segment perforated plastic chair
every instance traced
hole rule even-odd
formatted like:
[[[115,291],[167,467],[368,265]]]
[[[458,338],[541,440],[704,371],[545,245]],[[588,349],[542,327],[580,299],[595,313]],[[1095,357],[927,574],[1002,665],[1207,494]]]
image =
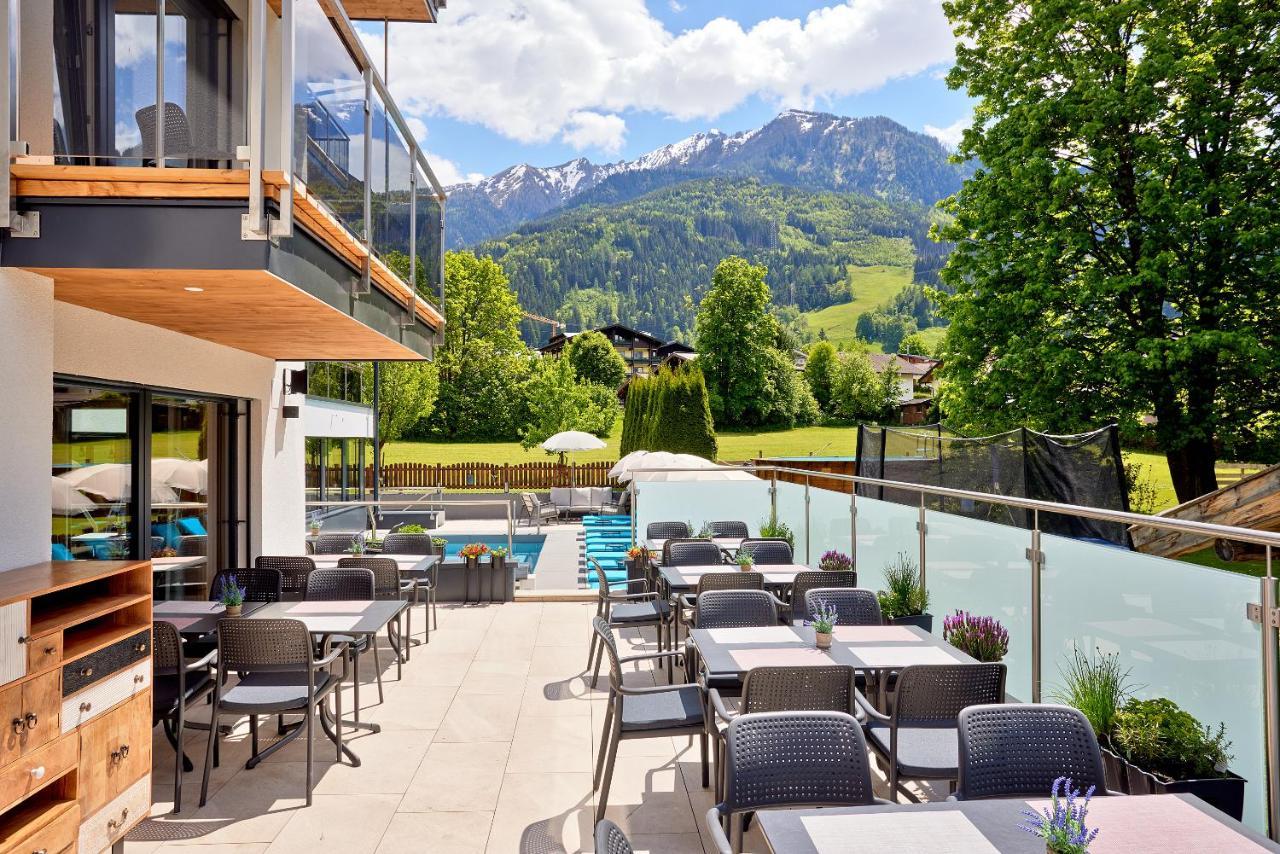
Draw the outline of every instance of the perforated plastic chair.
[[[691,532],[688,524],[681,521],[650,522],[646,527],[646,538],[651,539],[689,538]]]
[[[811,589],[856,588],[856,572],[838,572],[817,570],[797,573],[791,588],[789,617],[795,623],[802,623],[810,618],[811,612],[806,595]]]
[[[884,624],[877,595],[872,591],[855,587],[843,588],[820,587],[808,590],[805,595],[805,605],[807,614],[811,615],[821,602],[837,610],[838,626],[876,626]],[[835,575],[839,573],[818,573],[824,575]]]
[[[610,628],[638,628],[648,626],[656,627],[658,652],[670,647],[667,634],[672,615],[670,604],[649,588],[647,580],[639,579],[609,581],[603,568],[596,559],[588,555],[586,561],[596,575],[598,600],[596,618],[602,618]],[[588,666],[592,668],[591,686],[597,685],[603,652],[598,646],[598,635],[593,627],[589,645]],[[614,587],[621,587],[626,590],[639,585],[639,592],[615,592]]]
[[[792,548],[786,540],[778,539],[765,539],[757,538],[744,540],[737,550],[737,554],[750,556],[755,564],[776,565],[790,564],[794,563],[794,556]]]
[[[697,627],[697,602],[702,593],[719,590],[763,590],[763,575],[758,572],[745,572],[738,570],[731,570],[726,567],[726,572],[714,572],[701,575],[694,593],[681,595],[676,601],[677,606],[675,639],[678,645],[679,639],[678,625],[684,623],[690,628]],[[689,663],[687,672],[695,672]],[[686,619],[685,611],[687,607],[689,615]]]
[[[342,751],[340,678],[326,669],[342,654],[342,647],[329,650],[317,658],[310,634],[302,621],[284,619],[220,619],[218,630],[218,660],[220,669],[240,676],[232,687],[224,687],[221,679],[214,679],[213,704],[200,801],[201,808],[206,804],[212,763],[220,733],[218,723],[221,714],[249,715],[252,753],[258,759],[258,716],[264,715],[300,714],[304,717],[302,733],[306,740],[306,804],[312,804],[313,758],[313,721],[318,710],[330,695],[334,696],[337,725],[330,735],[334,742],[337,761],[341,761]],[[288,741],[284,739],[272,745],[260,756],[265,757]]]
[[[711,539],[694,539],[668,539],[663,546],[663,564],[669,566],[696,566],[724,564],[724,553]]]
[[[367,568],[354,567],[350,568],[318,569],[308,575],[304,598],[309,601],[371,601],[375,599],[375,583],[373,571]],[[360,676],[360,660],[370,647],[374,648],[376,675],[380,703],[382,701],[381,668],[377,666],[376,643],[371,643],[369,637],[334,634],[331,641],[349,648],[353,663],[353,691],[354,719],[358,722],[361,709],[360,700],[361,681]]]
[[[991,798],[1043,797],[1058,777],[1070,777],[1073,785],[1083,791],[1094,785],[1096,795],[1107,795],[1103,760],[1095,734],[1087,718],[1078,710],[1067,706],[1046,704],[998,704],[967,707],[959,714],[959,770],[955,797],[961,801]]]
[[[244,602],[271,603],[281,601],[283,588],[283,577],[279,570],[266,568],[220,570],[215,576],[210,585],[209,601],[220,601],[223,588],[234,577],[236,584],[244,590]]]
[[[383,539],[382,555],[430,555],[438,553],[429,533],[390,533]],[[429,571],[422,573],[410,573],[406,577],[414,582],[414,598],[415,604],[421,601],[420,594],[426,593],[425,605],[430,611],[430,621],[427,625],[426,642],[430,641],[430,629],[434,628],[438,629],[437,602],[438,574],[441,562],[436,562]]]
[[[948,780],[953,786],[958,777],[958,716],[968,706],[1002,703],[1007,668],[1001,663],[952,664],[906,666],[899,672],[892,714],[886,715],[875,709],[860,692],[855,698],[866,719],[867,742],[888,767],[889,789],[896,801],[899,791],[912,801],[919,800],[901,785],[901,780]]]
[[[185,711],[211,694],[214,688],[214,676],[210,667],[216,656],[216,647],[207,651],[203,658],[193,661],[186,659],[183,641],[176,627],[169,622],[157,621],[153,623],[152,651],[153,655],[153,724],[162,722],[165,735],[175,749],[174,788],[174,813],[181,812],[183,773],[192,767],[182,748],[186,724]]]
[[[362,536],[362,532],[353,531],[318,535],[313,545],[313,553],[318,554],[344,554],[349,550],[356,539]]]
[[[697,599],[694,621],[695,627],[707,629],[770,626],[777,625],[779,601],[771,594],[761,589],[752,587],[743,589],[710,589],[700,592]],[[735,574],[757,576],[762,585],[763,577],[758,573],[739,573]]]
[[[728,520],[730,521],[712,521],[709,526],[712,537],[727,538],[746,538],[750,536],[748,527],[745,522]]]
[[[620,740],[695,735],[699,737],[704,788],[709,784],[708,753],[708,738],[705,726],[704,699],[700,686],[689,683],[651,687],[629,687],[624,684],[622,665],[633,662],[677,657],[679,653],[671,651],[634,655],[620,658],[612,630],[604,617],[593,617],[593,629],[600,639],[600,647],[609,659],[609,697],[593,784],[598,793],[595,821],[602,821],[606,809],[612,774]]]
[[[724,797],[705,816],[713,839],[722,850],[741,851],[745,813],[772,808],[802,808],[869,805],[880,802],[874,797],[865,739],[857,721],[849,713],[833,711],[790,711],[747,714],[733,719],[726,732]],[[722,824],[728,824],[728,839]]]
[[[595,830],[595,854],[633,854],[634,849],[623,831],[614,823],[607,819],[597,822]]]
[[[413,591],[413,582],[402,580],[399,567],[393,558],[379,556],[355,556],[338,559],[338,568],[366,568],[374,573],[374,600],[404,601],[406,593]],[[402,667],[405,654],[404,634],[401,630],[400,617],[398,616],[387,625],[388,640],[397,654],[397,678],[402,678]],[[372,644],[375,666],[380,676],[381,668],[376,638]],[[383,700],[381,681],[379,678],[379,702]],[[408,630],[411,635],[411,623]]]
[[[315,563],[310,557],[302,556],[281,556],[263,555],[256,558],[254,566],[259,569],[273,569],[279,571],[282,576],[282,594],[301,595],[305,589],[308,576],[316,569]]]
[[[708,691],[709,704],[714,714],[713,725],[716,734],[714,763],[717,770],[716,800],[722,798],[724,729],[734,719],[744,714],[783,711],[836,711],[854,714],[856,707],[854,699],[856,670],[847,665],[793,667],[756,667],[747,672],[740,697],[727,697],[716,687]]]

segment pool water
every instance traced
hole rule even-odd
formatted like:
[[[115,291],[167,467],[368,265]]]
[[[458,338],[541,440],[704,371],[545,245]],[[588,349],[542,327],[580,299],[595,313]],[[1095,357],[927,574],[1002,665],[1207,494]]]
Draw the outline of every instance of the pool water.
[[[507,536],[489,534],[477,535],[453,534],[443,537],[447,541],[445,549],[446,560],[460,560],[459,553],[464,546],[470,543],[482,543],[491,549],[507,547]],[[527,566],[531,572],[535,569],[545,539],[544,535],[517,535],[512,538],[512,553],[509,557]]]

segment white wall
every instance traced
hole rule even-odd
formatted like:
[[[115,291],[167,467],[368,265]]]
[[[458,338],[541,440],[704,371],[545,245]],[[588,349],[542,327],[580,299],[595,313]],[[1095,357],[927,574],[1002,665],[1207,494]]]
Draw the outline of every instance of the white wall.
[[[15,270],[0,268],[0,442],[0,572],[50,559],[51,497],[49,482],[51,471],[53,340],[53,285],[50,279]]]

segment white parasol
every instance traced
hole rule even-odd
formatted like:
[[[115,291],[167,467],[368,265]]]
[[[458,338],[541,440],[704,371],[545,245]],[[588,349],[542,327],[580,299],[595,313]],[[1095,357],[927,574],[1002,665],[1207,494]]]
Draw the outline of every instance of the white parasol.
[[[52,504],[52,512],[61,515],[78,514],[93,510],[98,506],[95,502],[64,479],[57,476],[51,476]]]
[[[161,483],[174,489],[203,494],[207,493],[208,483],[208,460],[190,460],[175,458],[155,458],[152,462],[152,483]]]
[[[64,473],[60,477],[82,492],[91,493],[111,502],[128,500],[131,496],[131,466],[125,463],[106,463],[86,466]],[[151,502],[156,503],[170,503],[178,501],[178,497],[172,488],[153,479],[151,487]]]

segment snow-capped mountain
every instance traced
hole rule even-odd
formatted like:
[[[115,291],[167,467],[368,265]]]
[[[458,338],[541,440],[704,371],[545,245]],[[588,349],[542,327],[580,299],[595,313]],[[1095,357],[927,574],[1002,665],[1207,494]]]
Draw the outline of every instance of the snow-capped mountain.
[[[760,128],[732,134],[711,130],[653,150],[633,160],[598,165],[582,157],[554,167],[516,165],[476,183],[448,187],[448,245],[465,246],[507,233],[525,223],[573,203],[624,201],[662,185],[715,174],[741,174],[790,185],[910,199],[929,204],[956,191],[965,171],[947,161],[948,153],[938,141],[883,117],[853,118],[790,109]]]

